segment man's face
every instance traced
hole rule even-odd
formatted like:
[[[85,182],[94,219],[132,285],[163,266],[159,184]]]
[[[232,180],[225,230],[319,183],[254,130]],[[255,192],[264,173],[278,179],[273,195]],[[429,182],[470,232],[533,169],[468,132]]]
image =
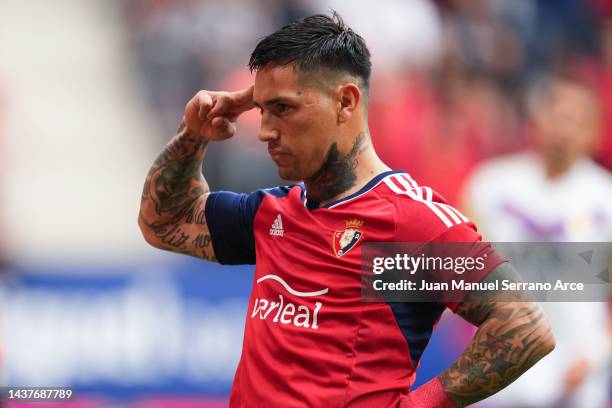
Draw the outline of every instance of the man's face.
[[[272,159],[278,167],[279,176],[286,180],[304,180],[309,178],[319,170],[325,161],[330,147],[339,136],[338,121],[338,105],[331,90],[325,90],[322,86],[306,83],[298,72],[291,65],[265,68],[257,72],[254,84],[253,100],[262,113],[259,139],[268,144],[268,150]]]
[[[588,153],[597,132],[596,102],[587,91],[576,85],[561,82],[554,85],[549,100],[541,107],[536,122],[535,142],[538,149],[546,160],[562,166],[570,164],[579,157]]]

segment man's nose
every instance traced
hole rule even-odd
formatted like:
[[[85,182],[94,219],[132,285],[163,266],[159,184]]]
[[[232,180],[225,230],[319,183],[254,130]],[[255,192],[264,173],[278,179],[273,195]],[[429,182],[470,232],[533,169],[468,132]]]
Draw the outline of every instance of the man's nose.
[[[277,130],[266,127],[262,125],[259,131],[258,135],[258,139],[263,142],[269,142],[275,140],[279,138],[280,134]]]

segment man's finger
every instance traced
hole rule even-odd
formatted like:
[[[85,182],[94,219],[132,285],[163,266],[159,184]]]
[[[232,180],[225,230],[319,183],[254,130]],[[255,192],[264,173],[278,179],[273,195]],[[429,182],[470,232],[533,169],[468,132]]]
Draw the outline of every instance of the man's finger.
[[[235,99],[236,104],[241,105],[245,104],[252,103],[254,87],[254,85],[251,85],[251,86],[243,90],[238,91],[233,93],[234,101]]]
[[[232,101],[229,95],[224,93],[217,96],[215,102],[213,106],[210,110],[207,115],[207,119],[211,119],[216,117],[221,116],[229,109],[232,104]]]
[[[198,117],[199,115],[200,120],[205,121],[207,117],[209,111],[213,105],[213,101],[211,95],[207,92],[201,91],[196,94],[196,103],[199,108]]]
[[[253,109],[255,106],[253,99],[253,86],[250,86],[249,88],[239,91],[231,93],[230,96],[233,102],[231,107],[227,111],[224,116],[233,121],[244,112]]]
[[[215,117],[211,122],[215,138],[218,139],[225,139],[230,137],[234,135],[236,128],[234,123],[223,117]]]
[[[199,105],[195,102],[195,98],[187,104],[184,115],[184,119],[185,123],[189,129],[195,130],[199,129],[202,125],[203,121],[199,119],[199,114],[198,116],[199,109]]]

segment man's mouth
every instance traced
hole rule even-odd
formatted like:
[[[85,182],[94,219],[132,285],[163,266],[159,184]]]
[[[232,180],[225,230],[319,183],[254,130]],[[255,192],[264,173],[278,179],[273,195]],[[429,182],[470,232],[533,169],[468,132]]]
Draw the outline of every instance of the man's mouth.
[[[287,152],[281,149],[268,147],[268,151],[273,161],[280,165],[286,162],[290,159],[291,155]]]

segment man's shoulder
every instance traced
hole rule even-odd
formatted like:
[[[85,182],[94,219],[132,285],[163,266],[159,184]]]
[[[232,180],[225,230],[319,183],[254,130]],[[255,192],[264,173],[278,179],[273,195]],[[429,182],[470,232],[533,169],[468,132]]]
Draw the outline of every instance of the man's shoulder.
[[[437,236],[458,225],[469,223],[468,218],[455,208],[447,203],[444,197],[430,187],[418,185],[407,173],[400,173],[385,180],[386,189],[381,189],[379,194],[383,197],[392,202],[395,208],[395,221],[398,241],[428,242],[432,237]]]
[[[292,196],[295,195],[299,198],[303,197],[304,190],[305,192],[303,183],[297,183],[283,186],[279,186],[261,189],[256,191],[251,194],[257,194],[263,197],[264,196],[269,195],[278,198],[283,198],[291,194]]]
[[[245,207],[250,208],[254,217],[256,213],[272,211],[286,211],[292,208],[295,209],[299,207],[303,207],[305,202],[305,189],[302,183],[266,188],[256,190],[250,193],[244,194],[245,200]]]
[[[237,216],[252,220],[259,211],[263,203],[272,201],[274,206],[283,205],[288,202],[301,203],[303,198],[304,192],[303,185],[298,184],[259,189],[248,193],[241,193],[226,191],[215,191],[209,195],[206,206],[207,216],[221,209],[226,210],[230,208],[234,209],[231,216]]]
[[[263,199],[267,197],[279,199],[288,197],[295,198],[301,200],[303,196],[304,192],[304,187],[302,183],[299,183],[282,186],[278,186],[266,188],[259,189],[249,193],[245,193],[245,198],[250,201],[256,202],[259,204]]]
[[[542,172],[542,164],[534,152],[524,151],[509,154],[487,160],[477,165],[472,172],[469,177],[468,183],[475,185],[484,185],[488,187],[492,185],[505,185],[509,184],[513,185],[522,184],[528,179]]]
[[[589,158],[584,158],[578,162],[576,166],[581,182],[586,183],[590,187],[602,189],[602,192],[608,193],[612,192],[612,173],[601,165]]]

